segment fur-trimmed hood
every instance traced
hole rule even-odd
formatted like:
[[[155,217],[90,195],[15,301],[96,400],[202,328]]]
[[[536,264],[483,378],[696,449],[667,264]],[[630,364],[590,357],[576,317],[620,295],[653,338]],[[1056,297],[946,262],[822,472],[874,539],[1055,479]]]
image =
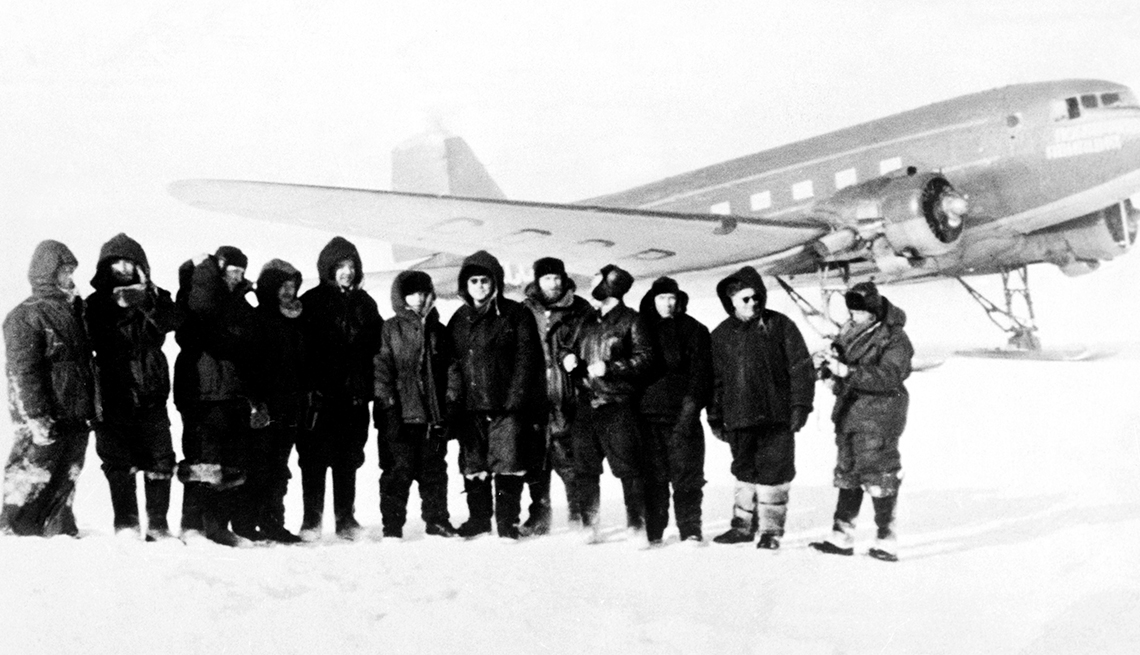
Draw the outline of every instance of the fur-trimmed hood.
[[[469,305],[473,302],[466,288],[466,281],[473,273],[473,269],[482,269],[490,273],[496,287],[491,297],[498,297],[502,295],[504,287],[505,273],[498,259],[486,251],[480,250],[464,259],[457,278],[458,287],[457,291],[459,296]]]
[[[50,294],[56,294],[60,292],[57,279],[57,272],[62,266],[67,265],[78,266],[78,261],[70,249],[63,243],[49,239],[39,243],[34,250],[29,268],[28,278],[33,290],[37,295]]]
[[[726,291],[735,280],[755,290],[759,300],[757,310],[757,315],[766,308],[767,292],[761,275],[752,266],[745,266],[721,280],[716,287],[716,293],[729,317],[735,314],[731,298]]]
[[[653,283],[650,289],[643,297],[639,306],[639,312],[647,321],[660,318],[656,310],[655,296],[665,293],[674,294],[677,300],[676,309],[676,316],[687,314],[688,294],[680,289],[678,284],[674,279],[667,277],[659,277]]]
[[[289,263],[280,259],[272,259],[263,266],[257,279],[256,292],[259,308],[264,308],[276,310],[279,303],[277,295],[280,288],[286,281],[293,280],[299,293],[303,278],[301,272]]]
[[[321,284],[331,284],[335,286],[335,271],[337,264],[346,259],[353,261],[355,269],[355,273],[351,288],[359,288],[364,276],[361,259],[357,247],[346,239],[337,235],[331,239],[320,252],[317,265],[319,280]]]
[[[101,248],[95,274],[91,281],[92,287],[100,291],[106,291],[116,286],[115,280],[110,268],[113,262],[122,259],[129,260],[145,271],[147,279],[151,279],[149,264],[145,251],[139,243],[124,233],[119,233],[106,242]],[[139,282],[138,273],[132,283]]]

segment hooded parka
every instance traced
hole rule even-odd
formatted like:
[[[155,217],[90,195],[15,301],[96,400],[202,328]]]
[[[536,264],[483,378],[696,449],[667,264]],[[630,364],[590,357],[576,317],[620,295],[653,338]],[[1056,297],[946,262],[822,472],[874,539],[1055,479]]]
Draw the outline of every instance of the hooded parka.
[[[64,244],[47,239],[36,246],[28,272],[33,294],[10,312],[3,322],[9,407],[16,433],[5,469],[3,509],[0,513],[0,531],[24,535],[77,534],[72,506],[76,480],[83,466],[89,433],[88,421],[95,417],[95,388],[91,352],[83,317],[83,302],[58,285],[58,271],[65,265],[76,266],[77,260]]]
[[[736,317],[727,290],[733,281],[738,281],[755,290],[758,296],[766,294],[761,276],[751,267],[745,267],[717,283],[717,293],[728,316],[711,334],[714,381],[712,398],[708,410],[708,420],[711,428],[730,430],[776,424],[788,424],[792,417],[792,408],[799,406],[809,413],[813,404],[815,385],[814,365],[801,333],[794,323],[783,314],[763,307],[758,318],[745,322]]]
[[[850,368],[847,376],[835,379],[836,400],[832,414],[836,429],[839,454],[835,477],[836,486],[842,488],[866,487],[875,496],[892,494],[897,489],[901,467],[898,443],[906,424],[909,396],[903,381],[910,375],[914,350],[904,330],[906,313],[883,298],[882,318],[865,325],[846,323],[835,341],[838,359]]]
[[[318,259],[319,285],[305,292],[301,299],[303,305],[310,387],[326,400],[366,404],[374,396],[373,357],[378,352],[383,321],[375,301],[361,286],[363,279],[362,263],[357,247],[340,236],[333,238],[320,252]],[[353,261],[356,275],[347,289],[340,289],[335,279],[336,267],[344,260]]]

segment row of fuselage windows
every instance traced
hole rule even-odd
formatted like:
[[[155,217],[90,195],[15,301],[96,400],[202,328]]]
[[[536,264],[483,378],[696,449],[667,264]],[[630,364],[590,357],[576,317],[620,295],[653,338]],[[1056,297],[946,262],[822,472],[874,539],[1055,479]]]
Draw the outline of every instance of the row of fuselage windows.
[[[1136,100],[1130,93],[1118,91],[1113,92],[1091,93],[1074,96],[1053,102],[1051,113],[1054,121],[1070,120],[1080,118],[1083,111],[1097,110],[1108,108],[1119,108],[1130,107],[1135,108],[1137,104]]]
[[[773,199],[771,190],[763,190],[750,195],[747,210],[754,212],[764,211],[773,207]],[[804,201],[815,197],[814,181],[810,180],[802,180],[791,185],[791,201]],[[858,183],[858,176],[855,168],[848,168],[834,173],[835,192]],[[739,212],[744,208],[735,205],[729,200],[712,205],[709,210],[711,214],[720,215],[731,215],[734,211]],[[886,175],[902,168],[902,160],[900,156],[879,161],[879,175]]]

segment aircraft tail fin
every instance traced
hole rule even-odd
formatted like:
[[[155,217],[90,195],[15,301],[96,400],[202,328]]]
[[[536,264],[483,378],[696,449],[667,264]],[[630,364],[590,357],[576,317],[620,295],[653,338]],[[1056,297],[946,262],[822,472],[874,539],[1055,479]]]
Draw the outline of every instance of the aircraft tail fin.
[[[394,148],[392,152],[392,190],[396,191],[497,199],[505,199],[505,195],[491,177],[463,138],[437,130],[414,137]]]

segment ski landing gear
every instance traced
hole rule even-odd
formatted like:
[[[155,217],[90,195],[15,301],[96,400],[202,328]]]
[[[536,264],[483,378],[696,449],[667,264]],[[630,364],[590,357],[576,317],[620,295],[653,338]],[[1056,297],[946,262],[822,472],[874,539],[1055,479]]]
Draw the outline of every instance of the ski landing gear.
[[[1016,269],[1001,271],[1005,305],[1004,310],[986,298],[961,278],[956,278],[973,298],[985,311],[988,317],[996,326],[1009,334],[1008,347],[1015,351],[1041,351],[1041,343],[1037,336],[1037,329],[1028,280],[1028,266],[1022,266]],[[1020,316],[1015,308],[1019,303],[1025,310]]]

